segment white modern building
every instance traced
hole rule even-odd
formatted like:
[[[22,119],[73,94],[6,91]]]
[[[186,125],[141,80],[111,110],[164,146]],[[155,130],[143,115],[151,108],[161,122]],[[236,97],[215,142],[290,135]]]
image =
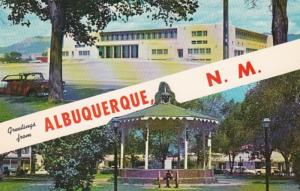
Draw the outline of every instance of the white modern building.
[[[75,59],[96,58],[105,59],[137,59],[153,60],[176,59],[193,60],[208,63],[217,61],[223,58],[223,24],[194,24],[196,25],[181,26],[170,28],[159,29],[139,30],[118,31],[104,32],[94,35],[97,37],[96,44],[92,47],[76,43],[68,36],[64,38],[63,55],[64,59]],[[272,46],[272,39],[271,35],[262,34],[232,26],[229,26],[229,56],[231,57],[243,54],[264,48]]]

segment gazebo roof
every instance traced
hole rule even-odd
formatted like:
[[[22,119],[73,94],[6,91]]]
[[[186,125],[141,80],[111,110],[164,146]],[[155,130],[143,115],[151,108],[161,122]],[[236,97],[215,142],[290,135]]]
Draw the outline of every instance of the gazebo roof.
[[[218,120],[212,117],[196,112],[191,111],[177,106],[170,103],[160,103],[162,104],[157,104],[144,109],[139,111],[134,112],[130,114],[120,117],[116,118],[121,122],[126,122],[138,120],[147,120],[151,119],[153,120],[160,119],[158,120],[164,119],[168,120],[170,119],[177,120],[175,119],[183,120],[181,119],[190,120],[194,120],[207,122],[218,123]]]

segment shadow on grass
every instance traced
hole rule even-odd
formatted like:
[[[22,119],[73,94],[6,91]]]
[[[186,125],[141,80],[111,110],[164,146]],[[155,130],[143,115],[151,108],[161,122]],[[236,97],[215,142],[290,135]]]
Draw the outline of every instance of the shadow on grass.
[[[67,86],[66,87],[66,92],[67,90],[65,97],[66,100],[78,100],[94,96],[105,93],[111,91],[116,90],[114,89],[102,89],[90,87],[86,87],[71,85]]]

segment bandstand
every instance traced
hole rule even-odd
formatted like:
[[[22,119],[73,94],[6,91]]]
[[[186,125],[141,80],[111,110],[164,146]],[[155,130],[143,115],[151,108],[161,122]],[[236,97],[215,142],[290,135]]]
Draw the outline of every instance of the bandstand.
[[[174,94],[166,83],[162,82],[160,85],[159,90],[155,97],[155,104],[147,108],[121,117],[115,118],[112,120],[118,123],[118,129],[120,129],[121,135],[119,180],[125,183],[132,183],[139,184],[152,183],[159,178],[163,178],[166,173],[169,170],[177,177],[178,183],[183,184],[189,184],[212,183],[216,182],[215,176],[211,167],[211,154],[208,157],[208,163],[206,167],[199,169],[189,169],[188,164],[188,152],[189,136],[193,136],[196,132],[202,132],[203,136],[205,134],[210,137],[213,130],[216,129],[218,122],[215,118],[185,109],[178,106]],[[178,145],[177,148],[177,167],[172,169],[149,169],[149,155],[152,156],[149,152],[149,136],[154,128],[173,128],[174,132],[176,132]],[[144,168],[142,169],[124,168],[124,153],[126,133],[130,128],[138,128],[143,130],[144,138]],[[183,169],[180,165],[180,161],[181,153],[183,153]],[[211,142],[208,146],[211,153]]]

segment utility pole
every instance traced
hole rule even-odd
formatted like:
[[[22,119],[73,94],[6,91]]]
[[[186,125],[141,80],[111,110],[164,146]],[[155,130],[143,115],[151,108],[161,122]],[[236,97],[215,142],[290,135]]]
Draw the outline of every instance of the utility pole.
[[[228,27],[229,29],[228,22],[228,0],[223,0],[223,59],[225,59],[229,58],[229,34]]]

